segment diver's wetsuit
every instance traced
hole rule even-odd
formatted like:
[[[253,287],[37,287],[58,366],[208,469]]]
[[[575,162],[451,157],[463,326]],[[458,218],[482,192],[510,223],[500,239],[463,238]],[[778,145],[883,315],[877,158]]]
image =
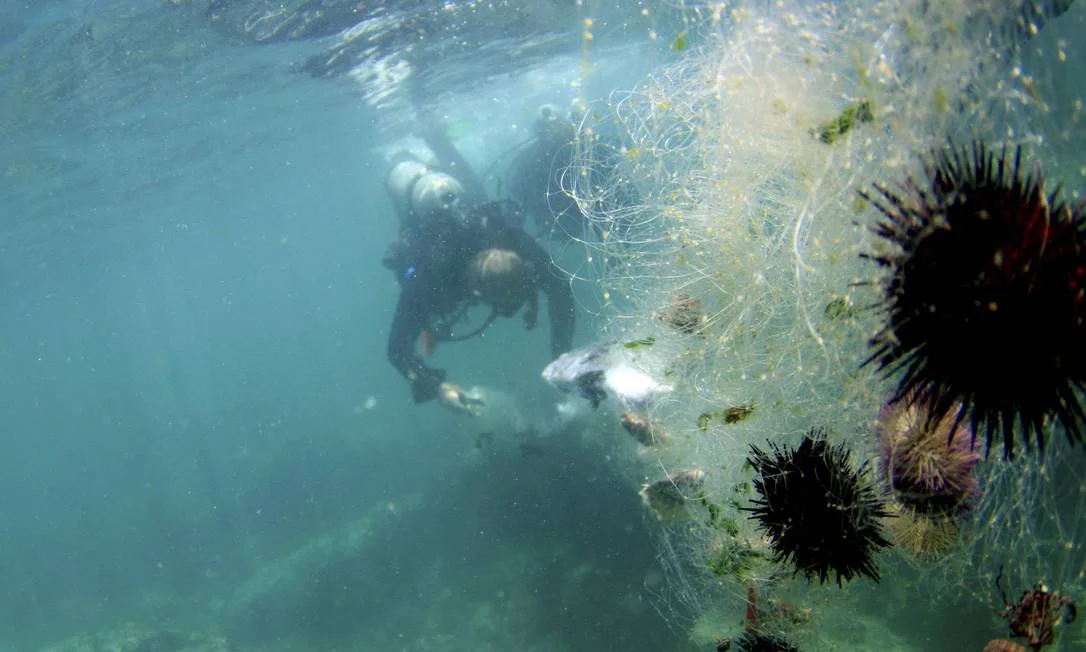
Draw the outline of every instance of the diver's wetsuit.
[[[582,237],[585,221],[575,200],[562,189],[562,177],[566,168],[573,163],[574,150],[572,142],[574,137],[571,125],[571,135],[567,142],[555,144],[536,138],[518,152],[512,163],[507,181],[508,195],[523,206],[525,213],[537,224],[539,236]]]
[[[435,323],[454,317],[466,306],[476,302],[465,277],[470,264],[477,254],[491,247],[515,251],[523,260],[536,290],[527,308],[534,311],[540,290],[547,297],[551,336],[551,353],[555,357],[571,349],[575,316],[570,286],[551,272],[549,256],[531,236],[519,228],[507,225],[498,215],[487,219],[481,217],[484,212],[492,212],[496,204],[485,204],[464,223],[440,222],[424,227],[425,232],[412,233],[409,242],[384,262],[399,275],[402,287],[388,339],[388,359],[409,382],[416,404],[436,398],[439,385],[446,379],[445,371],[428,367],[415,351],[415,344],[423,330],[435,328]]]

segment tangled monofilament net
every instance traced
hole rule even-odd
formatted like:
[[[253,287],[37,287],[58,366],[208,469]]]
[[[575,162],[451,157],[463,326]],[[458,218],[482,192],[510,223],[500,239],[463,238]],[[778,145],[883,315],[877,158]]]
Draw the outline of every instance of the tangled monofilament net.
[[[675,390],[652,406],[652,417],[669,435],[669,444],[653,449],[652,467],[664,471],[698,467],[708,472],[703,496],[688,497],[706,509],[685,526],[667,531],[668,545],[688,556],[688,564],[674,565],[678,596],[705,609],[703,594],[724,594],[737,609],[749,583],[777,584],[776,570],[760,561],[739,572],[704,572],[723,539],[763,552],[765,546],[738,507],[746,504],[750,475],[743,463],[748,444],[794,444],[809,427],[826,427],[831,441],[848,443],[860,463],[874,454],[873,422],[888,395],[889,381],[860,366],[877,324],[878,274],[858,256],[878,245],[870,235],[871,213],[857,193],[875,182],[901,179],[918,169],[920,155],[957,138],[1024,145],[1044,158],[1056,102],[1037,96],[1044,83],[1059,83],[1059,74],[1027,74],[1016,61],[1019,45],[1031,32],[1015,3],[886,2],[871,3],[751,3],[701,12],[698,43],[638,87],[587,109],[576,146],[576,160],[562,179],[593,227],[583,243],[598,275],[601,307],[610,337],[653,343],[638,354],[665,369]],[[1006,462],[993,457],[981,466],[982,490],[971,520],[964,521],[958,549],[939,565],[943,589],[960,588],[991,598],[996,560],[1007,567],[1006,576],[1078,583],[1084,566],[1078,530],[1086,490],[1076,467],[1048,451],[1045,457]],[[701,310],[700,327],[676,329],[667,312],[678,301]],[[1065,59],[1065,43],[1054,40],[1046,66]],[[1061,107],[1082,106],[1076,93],[1059,87]],[[996,528],[992,552],[974,536]],[[884,573],[884,584],[913,580]],[[1064,137],[1079,132],[1062,124]],[[1055,568],[1045,560],[1064,555]],[[1040,36],[1029,47],[1044,46]]]

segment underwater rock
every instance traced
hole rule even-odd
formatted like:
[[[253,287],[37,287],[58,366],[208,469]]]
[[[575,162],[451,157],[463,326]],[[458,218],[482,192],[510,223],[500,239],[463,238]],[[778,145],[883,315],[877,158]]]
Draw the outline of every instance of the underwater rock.
[[[102,652],[106,651],[131,652],[227,652],[229,648],[224,638],[195,632],[184,633],[173,630],[158,630],[141,627],[132,623],[127,623],[118,627],[103,631],[78,635],[46,648],[42,648],[39,652]]]
[[[395,588],[388,585],[389,578],[395,576],[398,562],[395,550],[382,546],[383,537],[396,536],[396,526],[403,522],[413,506],[409,500],[391,509],[386,503],[373,508],[366,516],[308,540],[295,549],[257,569],[248,580],[240,583],[224,607],[221,622],[231,644],[263,650],[274,644],[320,640],[330,647],[348,645],[368,624],[367,619],[380,611],[380,604],[395,594]]]

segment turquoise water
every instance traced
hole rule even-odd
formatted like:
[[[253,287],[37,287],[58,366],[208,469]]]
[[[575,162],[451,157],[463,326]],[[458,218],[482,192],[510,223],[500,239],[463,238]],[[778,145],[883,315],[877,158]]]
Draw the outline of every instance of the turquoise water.
[[[125,650],[219,649],[219,637],[232,638],[234,649],[303,650],[667,649],[681,640],[651,606],[642,583],[661,573],[634,483],[571,435],[549,437],[524,454],[515,432],[499,432],[477,449],[481,426],[446,414],[432,404],[417,408],[383,354],[397,286],[379,261],[397,228],[382,186],[386,166],[376,148],[401,136],[408,118],[361,100],[361,85],[342,77],[322,81],[292,69],[323,50],[328,39],[257,45],[207,14],[207,2],[4,3],[0,131],[5,155],[0,174],[3,338],[0,349],[4,443],[0,474],[3,508],[0,559],[4,572],[0,649]],[[554,398],[537,374],[547,360],[546,335],[507,328],[472,346],[470,365],[450,352],[439,363],[469,368],[460,382],[510,385],[519,396]],[[286,572],[316,541],[360,530],[350,549],[334,549],[276,590],[268,613],[244,606],[269,573]],[[448,66],[448,92],[485,62],[480,58]],[[544,27],[578,39],[577,24],[567,15]],[[484,20],[472,27],[476,41],[499,36]],[[538,63],[515,58],[495,76]],[[532,416],[543,430],[552,411],[542,407]],[[540,54],[570,56],[565,43]],[[591,320],[584,319],[580,337],[590,338]]]

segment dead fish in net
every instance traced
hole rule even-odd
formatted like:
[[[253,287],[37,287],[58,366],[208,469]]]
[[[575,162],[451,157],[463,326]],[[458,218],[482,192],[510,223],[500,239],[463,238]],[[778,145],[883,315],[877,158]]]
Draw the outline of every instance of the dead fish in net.
[[[564,393],[575,393],[589,400],[595,409],[610,394],[614,394],[623,405],[630,406],[642,405],[657,394],[669,392],[672,388],[657,381],[635,364],[628,348],[615,342],[590,345],[565,353],[549,364],[542,373],[543,379]]]

